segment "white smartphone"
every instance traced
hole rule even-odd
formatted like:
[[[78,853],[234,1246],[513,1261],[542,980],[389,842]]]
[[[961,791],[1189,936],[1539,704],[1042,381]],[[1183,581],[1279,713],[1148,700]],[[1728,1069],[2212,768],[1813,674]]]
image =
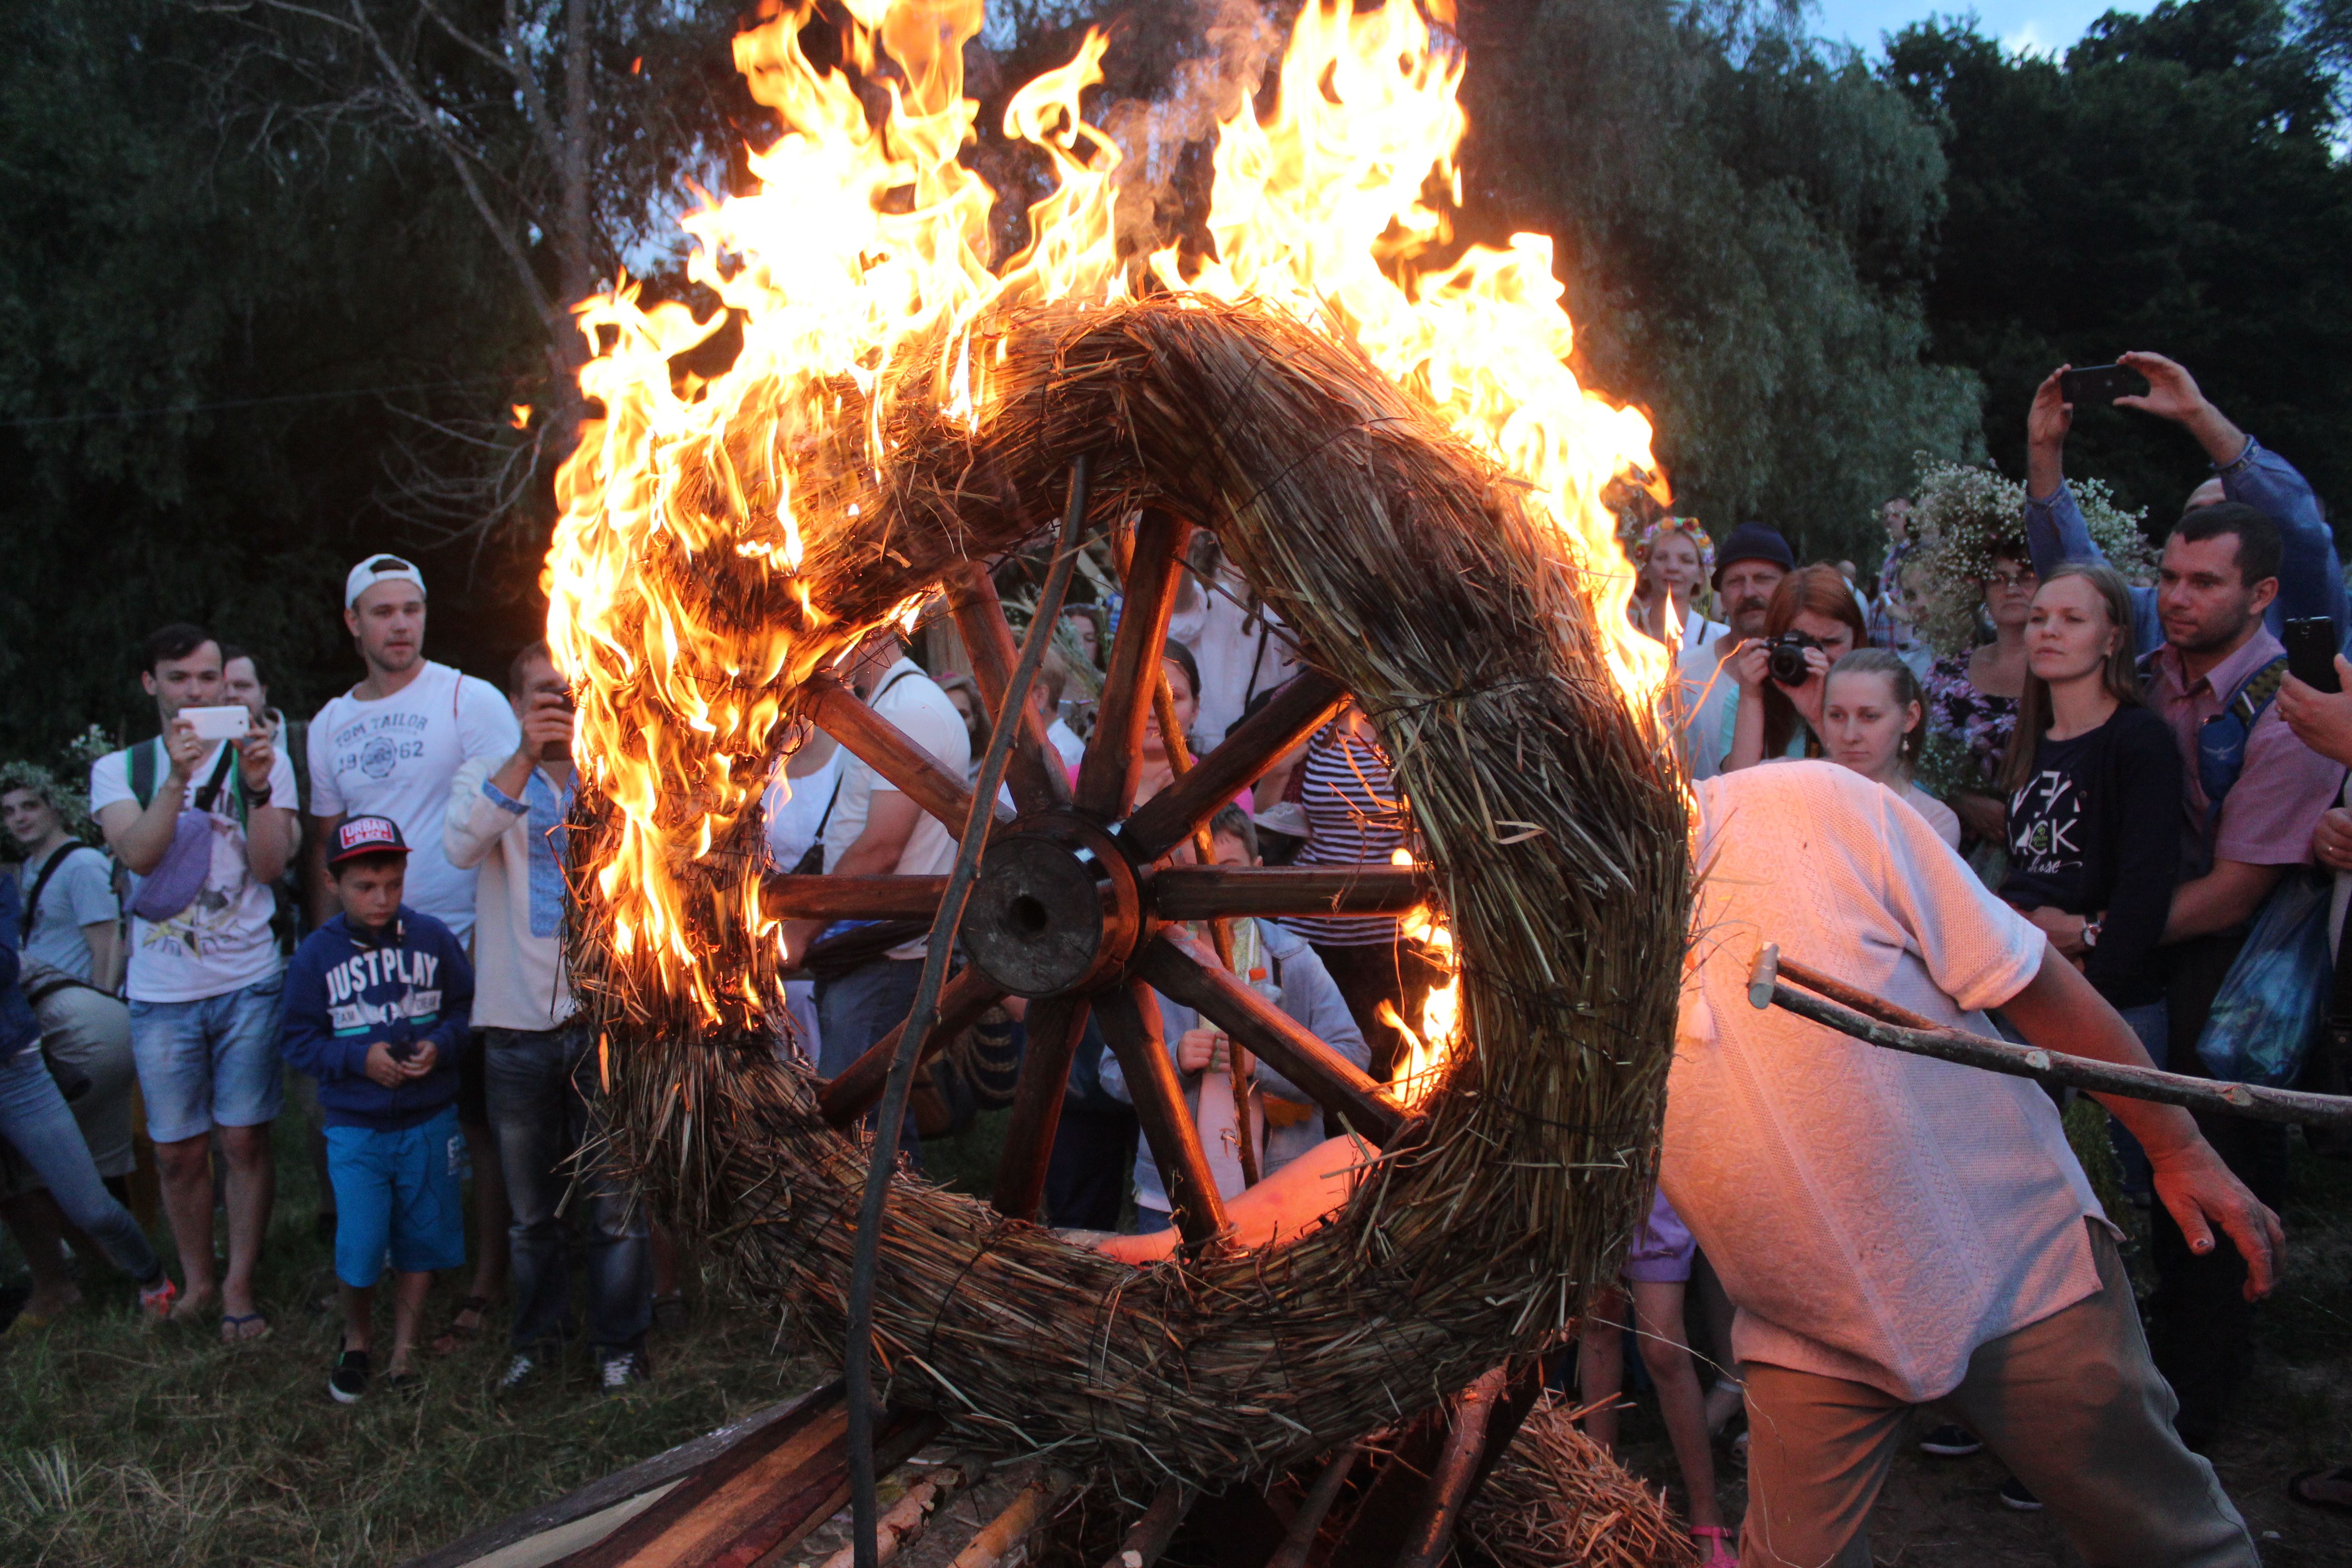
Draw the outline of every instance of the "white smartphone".
[[[197,738],[210,742],[242,739],[249,732],[252,722],[251,711],[242,704],[183,708],[177,716],[190,722]]]

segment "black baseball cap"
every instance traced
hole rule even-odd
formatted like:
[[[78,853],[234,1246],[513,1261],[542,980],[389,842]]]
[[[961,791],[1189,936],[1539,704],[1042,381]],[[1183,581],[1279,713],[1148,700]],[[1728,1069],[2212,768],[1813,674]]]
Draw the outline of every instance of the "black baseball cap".
[[[408,855],[410,851],[396,823],[383,816],[366,815],[347,818],[338,826],[325,863],[331,867],[358,857],[377,854]]]
[[[1719,590],[1725,572],[1735,563],[1748,560],[1760,560],[1773,563],[1786,571],[1794,571],[1796,564],[1793,552],[1782,536],[1775,530],[1759,523],[1750,522],[1738,525],[1716,551],[1717,564],[1711,584]]]

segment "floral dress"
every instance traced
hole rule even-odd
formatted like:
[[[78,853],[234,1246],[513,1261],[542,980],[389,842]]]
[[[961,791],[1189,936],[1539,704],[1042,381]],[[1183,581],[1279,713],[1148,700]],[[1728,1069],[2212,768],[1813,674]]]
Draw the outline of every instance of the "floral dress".
[[[1969,676],[1969,653],[1941,655],[1931,662],[1922,683],[1929,740],[1953,744],[1965,752],[1968,771],[1983,793],[1998,797],[2002,794],[1997,781],[2003,758],[2018,721],[2019,699],[1988,694],[1977,688]]]

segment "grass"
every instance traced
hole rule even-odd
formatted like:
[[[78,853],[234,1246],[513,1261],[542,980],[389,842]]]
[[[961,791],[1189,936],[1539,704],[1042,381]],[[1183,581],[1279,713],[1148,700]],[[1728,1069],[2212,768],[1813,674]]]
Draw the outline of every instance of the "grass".
[[[324,1388],[338,1320],[306,1306],[331,1289],[329,1249],[311,1234],[315,1194],[292,1119],[279,1123],[279,1197],[259,1292],[276,1331],[268,1341],[228,1349],[211,1329],[147,1328],[131,1310],[129,1285],[98,1267],[83,1277],[89,1305],[40,1335],[0,1343],[0,1563],[83,1568],[395,1563],[505,1515],[556,1496],[813,1384],[820,1369],[775,1347],[770,1326],[694,1292],[696,1318],[684,1333],[655,1339],[656,1381],[608,1398],[593,1390],[583,1350],[561,1374],[507,1400],[490,1391],[504,1361],[503,1334],[494,1333],[445,1360],[423,1357],[426,1385],[413,1398],[375,1390],[355,1408],[332,1404]],[[444,1322],[467,1280],[457,1275],[439,1281],[428,1322]],[[0,1271],[19,1279],[22,1261],[9,1252]]]

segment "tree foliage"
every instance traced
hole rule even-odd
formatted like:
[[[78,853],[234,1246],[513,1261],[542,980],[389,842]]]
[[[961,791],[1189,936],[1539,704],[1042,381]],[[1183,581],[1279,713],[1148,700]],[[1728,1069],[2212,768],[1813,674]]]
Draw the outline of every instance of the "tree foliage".
[[[2323,12],[2299,26],[2274,0],[2164,0],[2143,16],[2107,13],[2063,57],[2009,54],[1966,22],[1929,20],[1893,38],[1885,76],[1938,128],[1948,165],[1946,215],[1927,301],[1937,359],[1976,367],[1987,381],[1984,440],[2005,468],[2022,471],[2024,411],[2034,384],[2059,363],[2105,363],[2125,351],[2155,350],[2185,363],[2221,407],[2302,467],[2325,496],[2352,485],[2352,389],[2336,371],[2352,346],[2352,172],[2335,145],[2340,128]],[[2173,428],[2122,410],[2077,411],[2069,466],[2109,479],[2125,506],[2146,506],[2161,524],[2204,473],[2202,455]]]
[[[1649,408],[1680,503],[1718,529],[1750,518],[1778,526],[1811,556],[1858,553],[1874,542],[1876,504],[1908,482],[1914,454],[1971,456],[1977,413],[1975,379],[1966,369],[1931,363],[1919,295],[1942,203],[1943,157],[1932,131],[1854,58],[1805,40],[1792,15],[1674,0],[1541,0],[1465,9],[1473,220],[1484,232],[1521,228],[1555,236],[1587,384]]]

